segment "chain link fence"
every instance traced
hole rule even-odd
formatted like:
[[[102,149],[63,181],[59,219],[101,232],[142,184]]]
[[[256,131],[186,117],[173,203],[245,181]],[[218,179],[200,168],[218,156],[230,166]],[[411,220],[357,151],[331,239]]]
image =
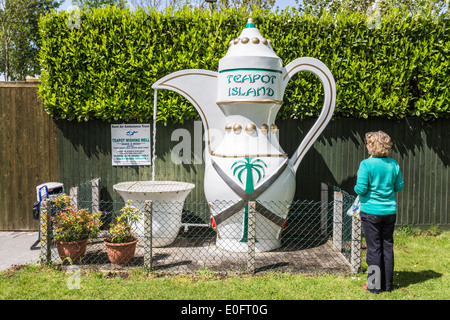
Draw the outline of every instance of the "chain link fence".
[[[255,273],[269,271],[296,272],[308,274],[326,273],[347,274],[359,272],[361,264],[361,225],[359,217],[351,217],[346,214],[355,198],[337,187],[330,190],[330,201],[294,201],[290,203],[254,201],[249,201],[236,206],[236,202],[216,201],[212,203],[203,202],[139,201],[128,202],[120,201],[100,201],[98,178],[70,189],[70,208],[64,210],[52,200],[44,200],[41,205],[40,220],[40,239],[41,261],[45,263],[74,263],[88,267],[107,269],[141,267],[151,270],[169,273],[190,273],[205,269],[216,272],[245,273]],[[91,212],[102,211],[101,222],[97,234],[81,244],[73,244],[79,252],[80,258],[66,258],[69,249],[61,249],[55,240],[61,233],[61,226],[55,224],[55,217],[82,210]],[[132,253],[127,253],[115,242],[115,249],[123,252],[111,253],[112,227],[119,229],[133,219],[122,214],[126,212],[141,215],[133,222],[129,223],[131,232],[136,239]],[[81,226],[84,217],[77,217],[71,221],[71,226]],[[117,237],[124,230],[115,230]],[[121,254],[123,259],[113,260]]]

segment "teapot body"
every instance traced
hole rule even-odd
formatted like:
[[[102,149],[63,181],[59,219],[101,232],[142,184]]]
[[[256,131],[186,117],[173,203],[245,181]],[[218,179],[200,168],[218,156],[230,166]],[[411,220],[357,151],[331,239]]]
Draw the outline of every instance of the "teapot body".
[[[278,144],[278,128],[260,113],[256,119],[240,115],[231,115],[227,117],[226,124],[223,129],[224,135],[222,142],[214,150],[210,156],[205,169],[204,192],[209,203],[214,225],[219,233],[216,244],[227,251],[242,252],[247,252],[247,238],[249,219],[249,201],[256,201],[258,206],[255,213],[256,239],[255,247],[256,251],[269,251],[280,247],[282,231],[287,221],[290,205],[295,193],[296,183],[296,175],[287,155]],[[245,104],[242,108],[249,108],[268,107],[267,105]]]
[[[258,188],[264,188],[264,193],[248,201],[255,201],[260,207],[254,212],[255,226],[255,251],[260,252],[275,250],[281,246],[281,238],[282,232],[286,225],[291,202],[295,193],[295,173],[291,166],[282,167],[288,158],[261,157],[249,158],[244,157],[236,158],[211,157],[215,164],[207,163],[205,171],[205,195],[209,202],[213,223],[219,233],[216,242],[217,246],[228,251],[239,252],[247,252],[248,245],[249,206],[247,201],[236,208],[232,208],[244,199],[236,191],[236,186],[244,191],[250,184],[248,179],[253,179],[253,188],[258,191]],[[215,165],[220,167],[230,178],[241,174],[242,182],[236,177],[236,185],[231,184],[218,173]],[[277,179],[265,189],[264,184],[267,179],[258,182],[258,175],[262,174],[266,178],[277,174],[277,170],[281,170]],[[263,174],[260,170],[259,174],[251,166],[259,163],[267,165]],[[244,165],[235,171],[234,168],[240,165]],[[251,168],[244,167],[247,162]],[[247,171],[254,171],[249,174]]]
[[[217,240],[217,246],[230,251],[247,251],[249,212],[248,201],[254,201],[258,204],[255,212],[256,240],[255,247],[257,251],[268,251],[278,248],[281,244],[281,232],[286,222],[290,203],[295,195],[295,172],[289,164],[288,155],[283,151],[278,142],[278,129],[275,123],[276,116],[283,102],[283,77],[285,73],[281,60],[273,51],[270,40],[265,39],[250,20],[239,37],[230,42],[227,54],[219,60],[218,81],[218,94],[216,103],[226,117],[225,126],[218,130],[223,130],[223,140],[212,152],[205,171],[205,195],[210,205],[213,222],[220,235]]]

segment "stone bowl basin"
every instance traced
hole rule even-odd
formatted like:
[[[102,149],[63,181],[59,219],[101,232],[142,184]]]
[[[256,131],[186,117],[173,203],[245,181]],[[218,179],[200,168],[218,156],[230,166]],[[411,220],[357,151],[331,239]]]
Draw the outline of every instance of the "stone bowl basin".
[[[155,247],[161,247],[170,245],[175,239],[181,227],[181,217],[185,199],[196,185],[190,183],[174,181],[126,181],[114,185],[113,188],[122,197],[125,202],[131,200],[133,206],[136,206],[143,214],[142,219],[136,224],[132,226],[134,232],[137,237],[144,239],[149,236],[144,229],[145,200],[152,200],[152,236],[153,234],[152,245]]]

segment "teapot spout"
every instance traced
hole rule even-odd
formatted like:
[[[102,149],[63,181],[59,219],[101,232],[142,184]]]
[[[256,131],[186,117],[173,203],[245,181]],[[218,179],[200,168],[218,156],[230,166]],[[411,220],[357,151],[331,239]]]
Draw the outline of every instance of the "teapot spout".
[[[206,132],[209,154],[220,141],[212,138],[213,132],[225,127],[226,117],[216,103],[218,88],[218,72],[198,69],[189,69],[174,72],[158,80],[152,85],[152,89],[167,89],[178,93],[188,100],[195,108],[199,114]]]

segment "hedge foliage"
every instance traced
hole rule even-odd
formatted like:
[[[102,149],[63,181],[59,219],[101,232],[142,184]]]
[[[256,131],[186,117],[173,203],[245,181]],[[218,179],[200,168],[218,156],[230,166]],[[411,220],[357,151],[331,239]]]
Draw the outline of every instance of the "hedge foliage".
[[[42,42],[40,56],[42,71],[39,91],[47,112],[56,118],[84,120],[97,119],[108,121],[150,121],[153,110],[153,91],[150,86],[160,78],[174,71],[191,68],[217,70],[219,61],[226,53],[229,41],[237,37],[244,27],[248,17],[244,12],[234,10],[211,14],[207,11],[183,9],[177,11],[155,12],[121,10],[114,7],[107,7],[81,12],[80,28],[68,29],[69,12],[54,12],[41,19],[40,24]],[[252,16],[262,34],[273,41],[275,50],[285,65],[296,58],[307,56],[318,58],[329,67],[335,78],[337,86],[337,97],[335,117],[352,117],[361,118],[374,117],[399,118],[415,116],[425,119],[449,118],[450,90],[450,21],[421,17],[408,17],[397,14],[383,18],[379,28],[369,28],[365,17],[357,14],[332,17],[326,14],[320,17],[300,15],[295,11],[265,13],[254,9]],[[305,118],[319,115],[322,105],[323,97],[321,83],[312,73],[297,74],[289,83],[284,98],[284,105],[279,114],[280,118]],[[198,117],[196,110],[178,94],[164,90],[159,91],[158,120],[178,122]]]

